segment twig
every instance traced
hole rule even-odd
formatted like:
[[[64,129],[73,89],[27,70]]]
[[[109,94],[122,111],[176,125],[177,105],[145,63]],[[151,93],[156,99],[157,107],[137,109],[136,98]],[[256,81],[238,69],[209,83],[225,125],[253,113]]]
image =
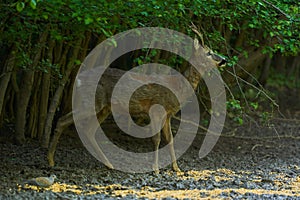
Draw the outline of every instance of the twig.
[[[265,0],[262,0],[262,1],[271,6],[281,13],[282,14],[287,18],[290,19],[291,18],[290,15],[287,14],[279,8],[273,4]]]
[[[238,76],[234,76],[234,77],[239,88],[239,90],[240,90],[242,95],[245,100],[246,104],[246,105],[249,109],[249,105],[244,92],[243,91],[238,80]],[[236,74],[235,67],[235,66],[232,67],[233,71],[233,74]]]
[[[289,138],[297,140],[300,140],[300,136],[284,135],[280,136],[275,128],[274,129],[277,135],[275,136],[256,137],[252,137],[236,136],[235,133],[237,130],[235,127],[233,130],[222,134],[217,133],[210,131],[209,134],[221,137],[231,138],[240,139],[247,139],[256,140],[273,139],[278,139]],[[173,118],[180,121],[191,124],[192,125],[196,126],[207,132],[208,130],[207,128],[199,124],[197,124],[193,122],[187,120],[183,120],[180,118],[176,116],[173,117]],[[207,135],[207,133],[201,133],[201,132],[197,134],[203,135]]]
[[[207,131],[209,130],[205,127],[199,124],[192,122],[193,121],[184,120],[176,116],[173,116],[173,118],[179,121],[181,121],[187,123],[188,123],[195,126],[200,128],[205,131]]]
[[[274,120],[286,121],[295,122],[300,122],[300,120],[299,119],[295,119],[283,118],[271,118]]]
[[[248,85],[249,85],[255,89],[262,92],[272,103],[274,105],[277,107],[279,107],[279,105],[268,95],[265,91],[250,83],[238,76],[228,70],[226,70],[227,72],[235,77]],[[242,66],[241,68],[243,69]],[[245,71],[246,73],[246,70]]]

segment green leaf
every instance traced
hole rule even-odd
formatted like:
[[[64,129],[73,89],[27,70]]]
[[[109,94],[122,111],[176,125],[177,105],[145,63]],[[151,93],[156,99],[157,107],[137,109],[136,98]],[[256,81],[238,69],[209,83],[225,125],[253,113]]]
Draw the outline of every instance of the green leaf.
[[[258,107],[258,103],[256,102],[251,102],[250,104],[256,111]]]
[[[148,16],[148,12],[144,11],[140,13],[142,14],[141,15],[148,17],[146,16]]]
[[[110,37],[112,35],[110,34],[105,30],[104,30],[102,27],[101,30],[104,34],[106,37]]]
[[[48,19],[48,15],[47,14],[43,14],[42,17],[47,20]]]
[[[91,24],[91,22],[92,24],[94,20],[92,18],[88,17],[86,19],[85,17],[84,23],[87,25]]]
[[[255,28],[255,25],[253,24],[249,24],[250,29],[251,28]]]
[[[30,0],[30,6],[32,9],[36,9],[36,4],[37,4],[35,0]]]
[[[18,2],[16,6],[17,11],[20,12],[25,8],[25,3],[23,2]]]
[[[115,47],[117,47],[118,46],[116,40],[113,38],[109,38],[109,42],[111,42],[111,44]]]
[[[237,118],[236,119],[240,125],[243,125],[243,119],[239,117]]]
[[[81,63],[81,61],[77,59],[73,62],[77,65],[80,65]]]

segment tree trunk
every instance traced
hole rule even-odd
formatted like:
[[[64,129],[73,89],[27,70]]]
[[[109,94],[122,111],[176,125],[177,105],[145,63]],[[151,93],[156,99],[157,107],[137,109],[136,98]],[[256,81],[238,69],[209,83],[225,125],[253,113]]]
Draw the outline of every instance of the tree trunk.
[[[269,76],[269,74],[272,58],[269,56],[267,56],[263,67],[261,71],[261,73],[259,78],[259,82],[264,86],[266,84],[268,76]]]
[[[25,141],[25,132],[27,109],[32,90],[33,83],[34,79],[34,71],[31,69],[24,72],[24,76],[22,78],[20,90],[17,95],[17,99],[16,124],[16,132],[15,139],[17,144],[23,144]],[[48,31],[46,31],[41,34],[39,41],[37,41],[40,45],[39,44],[38,50],[33,60],[32,68],[33,66],[33,68],[37,66],[40,60],[41,55],[42,51],[39,46],[44,46],[45,43],[47,39],[48,33]]]
[[[72,111],[72,100],[73,88],[73,84],[75,80],[79,67],[79,66],[75,68],[73,68],[71,73],[69,77],[67,85],[65,87],[64,93],[63,97],[61,101],[64,112],[63,114],[70,112],[71,109]],[[87,55],[87,51],[89,48],[89,44],[91,40],[91,33],[86,31],[84,41],[83,39],[80,51],[81,50],[76,59],[82,61]]]
[[[37,126],[38,128],[39,114],[39,105],[40,103],[39,98],[38,98],[40,93],[39,88],[40,85],[42,80],[41,72],[37,72],[35,77],[34,80],[34,85],[32,89],[32,96],[30,101],[29,116],[27,124],[28,124],[28,129],[31,138],[36,138],[37,136],[38,131]]]
[[[38,134],[39,141],[40,140],[41,140],[43,133],[47,115],[49,99],[50,85],[51,72],[51,68],[47,68],[47,72],[43,73],[43,77],[42,82],[40,99],[39,112]],[[49,45],[47,56],[48,61],[51,62],[52,65],[54,61],[53,54],[53,50],[55,46],[55,42],[54,40],[50,40]]]
[[[81,48],[81,40],[79,40],[74,48],[72,52],[72,55],[68,62],[66,70],[62,80],[58,88],[57,89],[53,98],[50,105],[46,121],[44,132],[42,139],[42,147],[48,148],[49,144],[52,127],[52,123],[54,118],[55,112],[57,109],[57,108],[59,105],[61,97],[62,97],[63,91],[71,73],[73,68],[75,59],[77,59],[79,52]]]
[[[13,46],[10,54],[7,59],[7,61],[2,74],[0,76],[0,116],[2,115],[2,111],[4,104],[3,106],[5,96],[9,81],[10,81],[13,68],[14,68],[15,62],[16,48],[17,47]]]
[[[17,103],[16,122],[16,133],[15,137],[17,144],[23,144],[25,141],[25,128],[26,122],[27,108],[29,100],[31,95],[31,91],[33,83],[34,77],[34,72],[31,70],[25,72],[23,77],[22,80],[20,90],[18,94],[17,95]]]

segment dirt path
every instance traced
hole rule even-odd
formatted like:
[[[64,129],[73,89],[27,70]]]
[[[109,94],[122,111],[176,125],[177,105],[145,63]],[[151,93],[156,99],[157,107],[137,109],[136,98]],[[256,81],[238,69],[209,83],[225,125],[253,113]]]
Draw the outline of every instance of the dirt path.
[[[272,128],[264,128],[251,126],[237,128],[235,132],[224,133],[211,153],[203,159],[198,159],[198,151],[204,135],[199,134],[191,147],[178,161],[179,165],[183,172],[175,174],[170,168],[163,169],[158,176],[152,173],[136,174],[125,173],[115,170],[109,170],[91,156],[81,144],[77,137],[64,136],[58,148],[56,157],[57,163],[54,168],[49,168],[45,158],[45,150],[41,149],[36,141],[31,141],[23,146],[16,146],[10,143],[0,142],[1,155],[0,194],[0,199],[21,199],[42,198],[76,199],[80,198],[89,199],[99,198],[140,199],[164,198],[171,199],[225,198],[232,199],[300,199],[300,122],[296,120],[292,121],[279,120],[274,122]],[[46,176],[52,173],[56,174],[59,178],[54,185],[46,189],[39,189],[35,187],[23,187],[17,186],[25,179],[38,176]],[[252,136],[256,139],[248,139]]]

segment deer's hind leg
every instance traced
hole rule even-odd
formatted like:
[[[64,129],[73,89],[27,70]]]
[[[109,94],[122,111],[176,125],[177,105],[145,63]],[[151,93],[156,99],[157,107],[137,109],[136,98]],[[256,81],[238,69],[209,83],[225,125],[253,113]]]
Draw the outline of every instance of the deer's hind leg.
[[[61,135],[65,128],[66,128],[72,124],[74,123],[73,118],[73,113],[71,112],[63,116],[58,120],[54,133],[54,135],[49,146],[47,155],[48,161],[48,162],[51,167],[54,166],[55,162],[54,161],[54,156],[59,139],[61,136]]]
[[[173,170],[177,172],[180,172],[180,169],[177,164],[176,157],[174,149],[174,145],[173,136],[171,129],[171,120],[170,116],[168,116],[162,130],[163,136],[168,144],[170,155],[171,157]]]
[[[49,147],[47,156],[49,165],[53,167],[55,163],[54,160],[54,156],[57,145],[60,137],[65,128],[66,128],[72,124],[74,124],[73,115],[72,111],[58,120],[55,131],[54,130],[54,135],[52,139]],[[112,164],[111,164],[102,151],[96,142],[95,137],[95,135],[83,135],[83,140],[87,143],[84,145],[91,145],[93,149],[96,154],[96,157],[99,156],[101,160],[107,167],[112,168],[113,168]],[[105,107],[105,108],[100,111],[97,115],[99,122],[101,124],[110,113],[110,109]],[[84,116],[83,114],[82,119],[90,120],[89,119],[89,117]],[[89,133],[92,130],[88,130]]]
[[[82,139],[85,145],[92,147],[92,152],[93,156],[101,160],[107,167],[112,169],[114,168],[101,149],[96,140],[95,136],[96,132],[95,128],[98,128],[98,126],[97,126],[91,125],[93,126],[87,127],[87,134],[81,135],[81,139]],[[111,112],[110,107],[108,106],[106,106],[102,108],[100,112],[97,113],[97,116],[99,124],[101,124],[108,116]]]

